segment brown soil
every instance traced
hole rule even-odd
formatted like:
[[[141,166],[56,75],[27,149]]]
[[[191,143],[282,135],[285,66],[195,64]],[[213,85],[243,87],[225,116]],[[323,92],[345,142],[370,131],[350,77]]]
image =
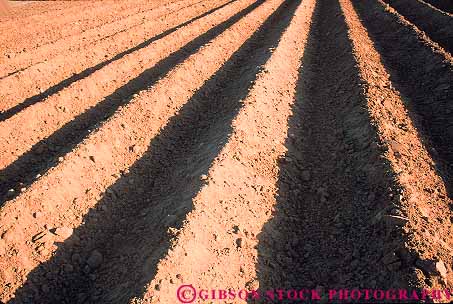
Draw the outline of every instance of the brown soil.
[[[0,165],[5,173],[0,180],[0,194],[4,194],[10,189],[18,189],[25,183],[29,183],[37,174],[41,174],[51,166],[52,161],[68,151],[70,143],[76,144],[89,133],[91,129],[110,116],[119,107],[128,103],[135,93],[149,86],[159,78],[165,70],[169,70],[199,48],[207,40],[200,38],[193,43],[192,40],[214,25],[223,21],[233,14],[237,6],[241,7],[247,4],[242,1],[236,3],[219,1],[220,3],[213,3],[214,8],[192,19],[188,23],[157,36],[147,41],[135,51],[127,52],[115,60],[78,81],[73,82],[68,86],[39,103],[33,104],[10,118],[0,123],[5,132],[0,135],[9,148],[0,149],[1,160]],[[24,141],[22,134],[33,134]],[[178,50],[186,44],[189,51]],[[150,50],[154,51],[153,56],[149,55]],[[112,76],[116,81],[110,81]],[[210,33],[217,33],[212,29]],[[35,123],[28,123],[31,119]],[[13,146],[15,151],[11,152]]]
[[[14,57],[4,63],[0,81],[0,89],[3,97],[1,120],[6,119],[23,109],[48,97],[74,82],[86,77],[97,70],[135,51],[148,45],[162,35],[170,33],[183,26],[185,22],[199,13],[206,11],[212,4],[205,8],[205,4],[198,2],[181,1],[163,6],[145,13],[137,14],[123,20],[92,29],[46,45],[34,50]],[[156,22],[148,21],[163,18]],[[148,38],[158,36],[154,39],[148,39]],[[18,105],[17,101],[22,101]],[[17,90],[18,85],[21,89]]]
[[[81,33],[86,30],[97,27],[102,25],[139,12],[145,9],[154,8],[166,3],[167,1],[156,0],[154,1],[116,1],[109,0],[105,1],[82,1],[66,2],[61,9],[40,12],[39,8],[46,9],[46,5],[37,7],[37,13],[31,16],[22,17],[20,9],[17,14],[11,13],[14,17],[10,20],[1,23],[0,30],[2,34],[0,37],[0,53],[5,58],[12,57],[22,53],[31,51],[43,45],[68,36]],[[52,1],[47,7],[53,5]]]
[[[413,109],[422,105],[428,97],[442,92],[434,103],[442,103],[447,107],[436,116],[447,126],[451,124],[448,117],[443,115],[448,108],[448,102],[444,99],[450,89],[441,88],[449,81],[438,77],[433,89],[427,80],[429,73],[445,74],[448,79],[452,70],[451,57],[428,40],[413,26],[393,12],[387,13],[383,2],[367,1],[360,3],[354,1],[358,15],[354,11],[353,6],[349,3],[343,4],[350,27],[350,36],[353,41],[355,55],[360,64],[362,77],[368,82],[367,95],[370,114],[377,123],[379,135],[388,150],[385,154],[395,174],[395,180],[401,188],[401,193],[395,204],[386,208],[377,216],[385,221],[386,217],[381,215],[388,213],[403,217],[405,222],[402,233],[404,242],[397,241],[391,246],[401,265],[399,269],[412,269],[429,287],[449,286],[451,279],[450,271],[438,277],[430,267],[439,261],[450,267],[452,260],[452,244],[448,237],[451,230],[451,182],[447,159],[439,157],[434,151],[442,151],[437,140],[439,130],[435,126],[439,121],[421,116],[421,112],[414,113]],[[413,71],[417,71],[419,77],[411,76],[410,92],[418,92],[418,97],[408,94],[409,79],[405,78]],[[394,59],[390,61],[388,56],[394,55],[398,47],[398,60]],[[377,53],[373,46],[374,44],[381,52]],[[376,34],[385,30],[385,35]],[[402,65],[394,66],[395,61]],[[435,68],[442,69],[434,73]],[[362,25],[359,18],[365,21]],[[398,224],[394,221],[390,225]]]
[[[436,42],[447,51],[451,53],[453,52],[453,15],[443,12],[420,0],[405,0],[401,1],[391,0],[383,0],[387,3],[405,17],[405,18],[427,34],[432,40]]]
[[[176,293],[180,284],[191,284],[198,289],[268,290],[273,289],[318,289],[325,298],[327,289],[441,289],[453,287],[452,193],[453,189],[453,63],[450,37],[451,15],[420,0],[403,1],[383,0],[219,0],[115,1],[37,1],[12,7],[9,15],[0,17],[1,45],[0,84],[0,303],[177,303]],[[270,303],[263,299],[209,300],[205,303]]]

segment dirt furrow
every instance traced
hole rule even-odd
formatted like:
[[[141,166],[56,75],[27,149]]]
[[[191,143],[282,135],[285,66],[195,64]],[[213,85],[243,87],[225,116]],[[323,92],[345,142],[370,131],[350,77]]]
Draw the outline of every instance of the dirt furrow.
[[[231,24],[234,20],[225,21],[235,13],[247,5],[247,1],[243,0],[238,2],[227,2],[195,18],[188,24],[154,38],[142,48],[110,64],[43,101],[28,108],[0,124],[3,131],[0,138],[5,139],[6,146],[0,150],[1,159],[0,192],[4,194],[11,188],[20,188],[20,182],[25,182],[37,174],[47,169],[52,162],[69,151],[98,124],[112,114],[119,107],[128,103],[136,92],[153,84],[164,73],[183,60]],[[207,33],[191,41],[206,30]]]
[[[424,1],[441,10],[448,13],[453,14],[453,3],[449,0],[424,0]]]
[[[266,223],[258,237],[257,279],[254,283],[263,292],[278,288],[289,290],[316,289],[321,296],[326,297],[330,289],[395,289],[417,286],[418,281],[413,271],[405,269],[401,270],[391,254],[393,247],[401,238],[396,232],[388,232],[383,222],[374,221],[376,213],[396,202],[399,195],[399,185],[393,181],[395,174],[383,156],[381,141],[367,110],[367,96],[363,94],[365,87],[354,56],[345,18],[337,0],[318,1],[296,89],[295,105],[289,123],[288,137],[285,143],[287,152],[279,165],[277,203],[271,219]],[[260,299],[249,303],[292,303],[296,301],[319,302],[307,292],[304,297],[284,294],[281,299],[275,291],[273,301]],[[383,299],[371,299],[370,302],[376,302]]]
[[[2,99],[0,121],[7,119],[24,109],[47,98],[75,82],[86,77],[111,63],[116,61],[133,52],[147,46],[156,40],[160,39],[193,21],[201,14],[208,12],[220,4],[228,1],[218,2],[198,3],[186,6],[181,12],[177,7],[182,7],[185,3],[181,1],[174,5],[173,15],[169,10],[171,5],[154,10],[148,17],[152,21],[143,23],[137,28],[130,28],[115,35],[75,49],[59,55],[54,58],[33,66],[12,76],[0,80],[0,88]],[[47,50],[43,50],[46,57]]]
[[[41,14],[60,11],[69,5],[74,5],[67,1],[54,1],[52,6],[48,4],[50,3],[43,1],[36,1],[30,2],[22,1],[16,1],[12,2],[9,2],[9,14],[0,15],[0,24],[10,26],[6,23],[13,20],[16,21],[23,18]]]
[[[172,248],[158,264],[156,276],[148,285],[146,294],[134,302],[153,303],[171,303],[177,301],[176,290],[181,284],[191,284],[198,289],[249,289],[254,287],[255,270],[257,235],[268,218],[275,202],[276,182],[278,171],[278,159],[285,153],[284,141],[287,135],[286,125],[291,111],[300,62],[308,32],[315,1],[287,1],[249,41],[251,49],[240,50],[238,54],[242,60],[236,63],[236,69],[244,70],[234,84],[222,89],[221,94],[228,96],[228,100],[217,99],[216,103],[238,107],[238,101],[243,105],[228,131],[228,143],[217,152],[211,167],[187,168],[199,172],[207,172],[202,188],[189,203],[193,211],[188,214],[181,229],[179,223],[171,225],[174,238],[170,241]],[[212,147],[219,144],[219,125],[225,124],[208,118],[212,124],[201,139],[204,148],[193,150],[193,157],[201,157],[202,153],[212,159]],[[152,260],[158,261],[159,255],[154,252],[152,243],[144,242],[137,249],[143,255],[139,265]],[[228,302],[235,303],[243,302],[239,297]],[[171,210],[180,204],[175,197],[174,202]],[[118,261],[113,259],[105,268],[109,267]],[[140,236],[135,236],[135,243],[140,243]],[[247,51],[243,57],[241,51]]]
[[[369,32],[370,37],[377,48],[384,64],[396,89],[401,92],[403,99],[415,126],[435,163],[436,169],[445,181],[450,198],[453,190],[453,135],[453,105],[451,101],[453,97],[453,57],[434,44],[414,26],[395,11],[388,7],[381,1],[374,1],[366,4],[375,8],[374,14],[363,14],[363,6],[356,4],[357,12],[363,20]],[[376,16],[380,18],[375,22],[370,21]]]
[[[359,63],[361,75],[367,83],[365,89],[370,113],[378,128],[380,138],[387,149],[385,156],[395,173],[395,180],[401,187],[401,193],[394,206],[390,205],[376,215],[376,220],[388,222],[388,214],[399,215],[400,219],[387,224],[402,226],[403,243],[397,243],[390,249],[394,252],[399,270],[415,270],[421,284],[430,288],[438,288],[451,287],[452,277],[451,269],[453,248],[451,214],[451,201],[446,186],[451,186],[451,179],[446,178],[449,171],[442,165],[437,163],[451,152],[452,138],[450,134],[450,142],[443,141],[443,147],[436,139],[439,131],[447,129],[453,122],[451,115],[445,115],[451,104],[453,89],[451,85],[452,66],[450,61],[445,60],[441,54],[434,52],[417,37],[417,33],[394,14],[385,11],[384,3],[373,1],[354,1],[355,10],[350,0],[341,0],[348,24],[350,37],[354,44],[354,53]],[[441,270],[440,264],[445,265],[445,271]],[[446,164],[451,164],[451,158],[447,159]],[[432,137],[425,137],[429,131]],[[443,132],[442,136],[449,136]]]
[[[140,12],[143,8],[156,7],[163,5],[166,1],[150,1],[135,0],[131,1],[105,1],[85,2],[73,1],[71,6],[57,14],[52,13],[45,16],[34,16],[21,20],[14,20],[11,25],[4,25],[1,30],[0,41],[0,52],[4,58],[12,57],[19,53],[26,52],[43,45],[68,36],[80,33],[88,29],[95,28],[107,23],[113,22],[120,18]]]
[[[172,129],[182,127],[189,128],[186,132],[196,138],[198,133],[203,131],[206,121],[200,120],[199,128],[193,128],[183,120],[204,113],[198,111],[199,104],[186,110],[180,108],[197,92],[198,97],[208,98],[210,90],[219,90],[229,82],[206,82],[264,22],[282,2],[280,1],[259,1],[253,3],[223,23],[227,27],[214,27],[210,36],[213,40],[171,71],[153,86],[137,95],[132,102],[116,114],[66,156],[58,165],[34,183],[16,199],[7,203],[0,212],[1,232],[0,283],[1,299],[8,302],[15,294],[16,302],[23,303],[27,301],[44,303],[53,301],[86,303],[97,299],[109,290],[91,290],[97,277],[95,270],[100,265],[93,261],[91,250],[98,248],[104,255],[102,244],[96,236],[105,242],[116,241],[121,242],[123,233],[137,233],[155,220],[137,223],[139,227],[133,228],[133,223],[119,220],[128,213],[141,212],[146,207],[155,206],[156,212],[168,204],[164,192],[174,193],[184,185],[200,183],[200,172],[192,171],[192,175],[184,175],[180,170],[168,171],[168,166],[174,164],[171,158],[183,137]],[[110,296],[119,296],[117,301],[122,303],[130,297],[140,295],[143,289],[141,280],[126,280],[126,275],[141,277],[119,263],[104,283],[117,282]],[[157,250],[167,250],[158,246],[167,237],[158,230],[152,230],[148,236],[156,241]],[[58,227],[79,227],[70,235],[60,234],[52,229]],[[149,215],[155,219],[156,223],[164,220],[171,224],[172,216],[164,217],[154,212]],[[126,199],[137,195],[158,193],[159,189],[163,191],[159,197],[144,195],[133,202]],[[178,151],[182,161],[189,166],[193,164],[190,159],[183,158],[184,151]],[[174,178],[185,178],[185,181],[171,183]],[[44,230],[44,238],[32,237]],[[225,119],[225,113],[219,112],[217,117]],[[167,131],[161,128],[167,124],[171,128]],[[120,243],[111,245],[120,249]],[[156,178],[162,172],[161,181]],[[169,172],[176,175],[165,177]],[[20,285],[26,281],[25,285],[19,290]],[[220,35],[212,35],[220,30]],[[230,107],[229,115],[234,115]]]
[[[162,19],[174,12],[178,12],[183,9],[199,3],[192,0],[182,0],[172,2],[131,15],[83,32],[63,38],[37,48],[31,51],[20,54],[4,61],[0,68],[0,81],[14,75],[17,82],[23,74],[15,75],[32,67],[39,69],[40,74],[30,74],[38,80],[42,77],[47,75],[46,68],[56,70],[69,66],[74,66],[65,62],[60,58],[71,59],[75,56],[79,60],[81,60],[81,55],[88,58],[93,56],[100,57],[100,51],[94,52],[93,47],[100,44],[104,46],[101,61],[110,58],[115,54],[127,49],[125,46],[121,51],[121,40],[123,40],[124,32],[132,31],[128,33],[130,37],[127,45],[130,46],[146,40],[152,33],[143,34],[140,32],[150,28],[145,25],[158,19]],[[45,81],[43,85],[37,83],[34,87],[36,95],[39,88],[46,88]],[[112,39],[118,39],[119,47],[112,43]],[[73,73],[81,72],[74,67]],[[56,67],[52,66],[57,62]],[[16,99],[21,99],[20,95]]]
[[[432,40],[436,42],[448,52],[453,55],[453,15],[445,13],[436,9],[422,1],[416,0],[385,0],[383,1],[395,9],[409,21],[411,22],[421,30],[425,32]]]

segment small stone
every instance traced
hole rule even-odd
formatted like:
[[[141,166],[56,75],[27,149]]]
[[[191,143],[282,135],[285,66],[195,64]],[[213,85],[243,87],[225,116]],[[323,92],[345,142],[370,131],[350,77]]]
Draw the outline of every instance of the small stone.
[[[236,244],[238,248],[242,248],[243,244],[243,239],[242,238],[238,238],[236,241]]]
[[[60,228],[56,228],[54,232],[55,234],[64,238],[69,238],[73,233],[73,229],[68,227],[58,227]]]
[[[95,269],[99,267],[102,263],[103,261],[103,257],[101,253],[97,250],[94,250],[91,254],[87,261],[88,266],[93,269]]]
[[[142,151],[142,148],[138,145],[135,145],[131,146],[129,150],[134,153],[138,153]]]
[[[428,220],[429,216],[430,213],[428,208],[422,207],[421,206],[420,210],[423,219]]]
[[[95,163],[96,161],[95,157],[92,155],[93,156],[89,156],[89,158],[91,161]]]
[[[200,176],[200,179],[204,181],[208,179],[208,176],[205,174],[204,174]]]
[[[42,213],[38,211],[39,212],[34,212],[33,215],[34,218],[40,218],[42,215]]]
[[[155,286],[155,290],[158,291],[162,288],[161,287],[160,284],[156,284]]]
[[[444,278],[447,276],[447,270],[445,266],[445,265],[442,260],[438,260],[440,261],[436,262],[435,267],[438,273]]]
[[[63,162],[64,160],[64,158],[63,157],[59,157],[58,160],[59,162]]]

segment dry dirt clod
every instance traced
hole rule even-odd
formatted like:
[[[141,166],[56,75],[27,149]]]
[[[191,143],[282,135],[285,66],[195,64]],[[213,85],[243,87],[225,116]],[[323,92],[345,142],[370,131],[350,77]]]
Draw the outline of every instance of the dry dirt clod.
[[[64,238],[65,239],[70,237],[73,233],[73,229],[68,227],[58,227],[60,228],[56,228],[54,232],[55,234]]]
[[[435,267],[437,271],[443,278],[447,277],[447,269],[443,261],[442,260],[438,260],[440,261],[436,262]]]

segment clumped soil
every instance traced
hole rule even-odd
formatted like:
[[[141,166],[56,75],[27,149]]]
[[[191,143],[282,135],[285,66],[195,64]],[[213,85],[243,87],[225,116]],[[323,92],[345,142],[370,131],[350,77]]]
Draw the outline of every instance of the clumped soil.
[[[179,284],[191,284],[198,289],[317,289],[325,296],[328,289],[395,289],[450,288],[453,281],[452,261],[453,121],[451,18],[447,2],[435,1],[349,0],[231,0],[109,1],[33,2],[12,7],[8,15],[0,16],[0,259],[0,302],[14,303],[173,303]],[[248,302],[267,302],[262,298]]]

